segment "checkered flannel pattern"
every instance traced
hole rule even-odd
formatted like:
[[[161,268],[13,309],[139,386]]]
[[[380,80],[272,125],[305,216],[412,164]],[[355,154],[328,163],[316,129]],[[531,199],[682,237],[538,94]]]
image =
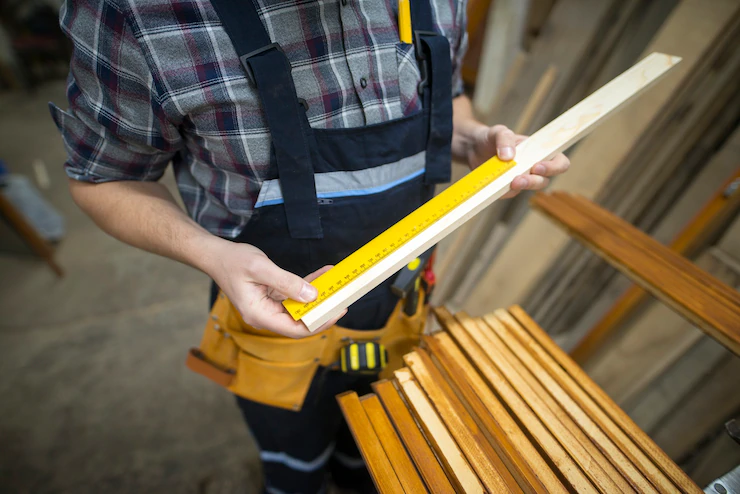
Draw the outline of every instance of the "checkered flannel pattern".
[[[51,104],[52,115],[61,132],[68,154],[66,173],[74,179],[96,183],[120,180],[158,180],[172,161],[181,195],[191,217],[214,234],[230,238],[237,236],[248,221],[270,160],[270,136],[256,89],[247,78],[211,4],[206,0],[68,0],[61,11],[61,26],[74,45],[67,90],[69,109],[65,111]],[[397,0],[320,0],[254,0],[272,40],[279,42],[290,61],[298,96],[308,101],[308,118],[313,128],[346,128],[374,124],[402,117],[421,108],[416,89],[420,76],[412,46],[398,42]],[[462,93],[460,68],[467,42],[465,31],[465,0],[432,0],[435,22],[450,41],[454,75],[453,95]]]

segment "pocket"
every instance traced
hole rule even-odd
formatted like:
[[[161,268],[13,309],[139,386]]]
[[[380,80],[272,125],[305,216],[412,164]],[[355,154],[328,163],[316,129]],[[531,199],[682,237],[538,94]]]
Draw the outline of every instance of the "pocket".
[[[237,373],[228,389],[233,393],[255,402],[296,411],[300,410],[311,383],[319,365],[318,358],[297,362],[277,362],[260,359],[240,351]]]
[[[421,102],[418,96],[417,88],[418,84],[421,80],[421,74],[416,60],[415,51],[413,44],[403,43],[396,43],[396,52],[398,71],[399,90],[401,105],[404,115],[408,115],[421,108]]]

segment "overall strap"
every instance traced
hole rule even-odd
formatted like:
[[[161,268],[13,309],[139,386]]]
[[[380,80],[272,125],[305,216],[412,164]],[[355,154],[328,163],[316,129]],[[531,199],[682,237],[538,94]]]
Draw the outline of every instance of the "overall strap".
[[[426,150],[426,171],[424,180],[426,184],[445,183],[451,180],[452,101],[452,73],[449,42],[445,36],[435,30],[432,13],[431,0],[411,0],[415,50],[419,61],[422,78],[419,88],[429,120],[429,134]]]
[[[250,80],[256,85],[263,106],[275,153],[279,181],[282,192],[289,231],[292,238],[303,239],[315,239],[323,237],[315,186],[313,165],[307,139],[304,132],[305,111],[298,99],[291,73],[290,63],[279,44],[271,41],[252,0],[210,0],[220,19]]]

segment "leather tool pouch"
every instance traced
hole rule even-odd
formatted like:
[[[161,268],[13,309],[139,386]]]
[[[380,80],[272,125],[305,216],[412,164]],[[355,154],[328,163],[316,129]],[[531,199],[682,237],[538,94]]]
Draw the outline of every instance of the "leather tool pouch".
[[[383,329],[372,331],[351,330],[335,326],[323,332],[301,339],[291,339],[269,331],[256,329],[244,323],[239,314],[222,292],[213,307],[199,349],[191,349],[186,362],[188,368],[210,379],[233,393],[253,401],[273,406],[297,411],[301,409],[310,385],[319,366],[330,366],[339,360],[339,349],[350,341],[379,341],[386,346],[390,360],[380,377],[386,377],[403,365],[402,356],[418,344],[427,314],[427,307],[423,302],[424,296],[420,296],[419,309],[414,317],[404,315],[400,302]]]

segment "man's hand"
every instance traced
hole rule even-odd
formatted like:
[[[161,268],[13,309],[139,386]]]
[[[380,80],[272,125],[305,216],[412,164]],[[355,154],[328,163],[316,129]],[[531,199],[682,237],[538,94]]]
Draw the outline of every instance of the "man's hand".
[[[528,137],[516,134],[503,125],[497,125],[492,127],[482,126],[476,130],[470,143],[467,155],[468,163],[471,169],[475,169],[496,154],[503,161],[509,161],[515,159],[515,152],[516,146]],[[530,173],[518,176],[511,182],[511,190],[502,198],[510,198],[516,196],[521,190],[537,190],[544,189],[549,183],[551,177],[566,172],[570,165],[570,161],[564,154],[560,153],[550,160],[537,163],[531,168]]]
[[[213,265],[208,272],[239,312],[246,323],[256,328],[269,330],[291,338],[303,338],[327,329],[345,314],[346,310],[337,317],[323,325],[312,334],[301,321],[295,321],[287,312],[281,302],[287,298],[309,303],[317,298],[316,289],[308,283],[332,267],[326,266],[303,279],[278,267],[260,250],[254,246],[226,241],[221,241],[214,253]]]

